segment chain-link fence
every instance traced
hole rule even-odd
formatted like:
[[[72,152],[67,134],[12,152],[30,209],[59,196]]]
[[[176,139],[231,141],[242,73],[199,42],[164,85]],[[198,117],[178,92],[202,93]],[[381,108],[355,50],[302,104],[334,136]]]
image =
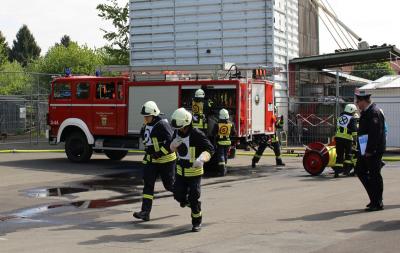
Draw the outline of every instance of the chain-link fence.
[[[362,87],[372,93],[372,101],[376,103],[385,112],[388,129],[388,146],[400,147],[400,125],[398,117],[400,110],[400,77],[395,75],[383,77],[376,80],[369,80],[353,76],[350,71],[339,71],[327,70],[325,71],[298,71],[291,77],[295,77],[290,83],[288,99],[276,98],[276,104],[278,108],[278,113],[286,116],[285,136],[284,144],[288,146],[300,146],[307,145],[313,142],[329,143],[336,132],[336,118],[344,110],[345,104],[354,103],[354,91]],[[372,72],[377,70],[366,70]]]
[[[400,147],[400,123],[398,115],[400,111],[400,80],[399,76],[384,77],[373,83],[368,80],[356,77],[345,71],[299,71],[294,74],[295,80],[290,81],[288,98],[276,98],[276,104],[278,108],[278,114],[284,115],[285,122],[284,145],[291,146],[302,146],[316,141],[328,143],[334,135],[336,130],[336,118],[343,111],[345,104],[354,102],[354,90],[368,84],[373,95],[372,99],[382,108],[385,114],[388,127],[388,145]],[[45,134],[47,128],[46,115],[48,111],[48,96],[50,89],[51,74],[0,72],[0,149],[12,147],[16,144],[38,144],[47,142]]]
[[[46,137],[46,132],[47,126],[46,117],[48,110],[48,96],[50,89],[51,74],[16,72],[0,72],[0,145],[0,149],[5,146],[9,147],[14,144],[37,144],[47,142]]]

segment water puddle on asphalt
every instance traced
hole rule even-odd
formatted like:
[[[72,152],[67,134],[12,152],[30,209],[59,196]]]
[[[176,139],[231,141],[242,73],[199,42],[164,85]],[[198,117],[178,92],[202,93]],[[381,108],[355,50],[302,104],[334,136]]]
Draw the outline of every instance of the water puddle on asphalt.
[[[55,188],[48,188],[30,189],[25,191],[24,194],[25,195],[29,197],[37,198],[56,197],[63,196],[65,195],[89,191],[90,190],[86,188],[68,187],[57,187]]]
[[[129,204],[137,203],[142,200],[142,178],[140,173],[130,171],[121,173],[98,176],[92,179],[68,183],[66,186],[58,187],[48,187],[29,189],[22,192],[23,195],[34,198],[59,197],[65,197],[69,199],[76,198],[79,193],[103,190],[112,191],[121,194],[114,197],[89,200],[69,201],[65,201],[60,203],[50,204],[16,210],[3,216],[0,215],[0,222],[18,220],[24,219],[39,220],[48,216],[70,212],[75,212],[90,209],[96,209],[112,207]],[[230,171],[227,177],[219,178],[214,179],[213,175],[205,175],[206,181],[202,185],[209,186],[239,181],[253,178],[266,177],[271,173],[277,172],[276,170],[264,169],[254,170],[244,167]],[[154,193],[160,198],[171,197],[172,193],[164,191]],[[225,187],[231,187],[230,185]]]
[[[142,179],[137,175],[133,173],[120,173],[108,175],[100,176],[93,179],[69,183],[69,186],[57,187],[52,187],[38,188],[30,189],[22,191],[23,195],[34,198],[59,197],[65,196],[72,197],[67,195],[79,193],[92,191],[107,190],[119,193],[125,194],[134,193],[138,191],[138,186],[142,184]]]

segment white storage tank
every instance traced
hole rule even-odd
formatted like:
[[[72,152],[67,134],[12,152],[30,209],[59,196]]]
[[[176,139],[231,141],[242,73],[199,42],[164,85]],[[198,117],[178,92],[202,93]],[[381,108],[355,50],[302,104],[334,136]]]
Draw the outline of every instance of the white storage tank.
[[[274,67],[280,67],[285,71],[289,59],[299,56],[298,27],[298,0],[292,0],[139,0],[130,0],[130,19],[131,67],[140,66],[193,65],[222,64],[226,62],[236,63],[241,66],[252,67],[263,65]],[[276,97],[284,99],[287,97],[287,73],[282,73],[271,78],[276,84]]]

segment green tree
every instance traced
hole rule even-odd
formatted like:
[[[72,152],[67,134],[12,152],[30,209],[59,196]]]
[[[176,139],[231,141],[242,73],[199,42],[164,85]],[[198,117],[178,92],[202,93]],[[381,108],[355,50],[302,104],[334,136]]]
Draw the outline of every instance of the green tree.
[[[3,44],[0,44],[0,67],[6,63],[7,62],[8,56],[7,51]]]
[[[34,62],[29,66],[29,70],[42,73],[63,74],[67,67],[72,69],[73,74],[94,74],[97,66],[103,65],[103,59],[96,51],[91,49],[86,46],[80,46],[75,42],[70,42],[69,46],[65,47],[64,45],[56,45],[52,47],[48,51],[45,56],[40,58]]]
[[[10,53],[10,60],[12,61],[17,60],[24,68],[31,61],[37,59],[40,55],[41,49],[37,44],[34,37],[26,25],[23,25],[18,32],[16,36],[16,40],[13,41],[13,46]]]
[[[29,89],[30,85],[30,77],[24,72],[24,68],[16,61],[12,62],[7,62],[0,67],[0,95],[21,95],[26,94]]]
[[[0,32],[0,66],[4,64],[7,60],[9,55],[9,49],[8,44],[5,37],[3,35],[1,31]]]
[[[69,46],[71,42],[71,38],[67,35],[64,35],[61,39],[60,41],[61,45],[65,46],[63,47],[67,47]]]
[[[99,11],[98,16],[107,21],[111,21],[115,29],[114,31],[109,31],[101,29],[104,33],[104,37],[110,44],[105,46],[104,48],[111,61],[116,63],[120,65],[129,65],[129,13],[128,2],[123,7],[119,6],[117,0],[107,0],[107,4],[100,4],[95,8]]]
[[[358,77],[364,78],[370,80],[376,80],[383,76],[388,75],[394,75],[395,73],[391,67],[389,62],[385,62],[381,63],[376,63],[364,64],[356,65],[353,70],[351,74]]]

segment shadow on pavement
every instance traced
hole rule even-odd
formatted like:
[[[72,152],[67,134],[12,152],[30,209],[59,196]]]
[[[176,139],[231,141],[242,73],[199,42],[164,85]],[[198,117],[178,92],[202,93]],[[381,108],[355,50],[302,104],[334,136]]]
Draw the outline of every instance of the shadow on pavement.
[[[351,210],[343,210],[320,213],[309,215],[293,218],[281,219],[278,221],[323,221],[332,220],[337,218],[342,217],[359,214],[364,214],[369,213],[364,211],[364,209],[355,209]],[[390,205],[386,206],[385,204],[385,209],[396,209],[400,208],[400,205]]]
[[[360,228],[339,230],[338,232],[351,233],[363,231],[368,231],[385,232],[389,231],[400,230],[400,220],[389,221],[385,221],[379,220],[381,221],[376,221],[361,225]]]
[[[340,175],[337,179],[336,177],[335,179],[333,174],[323,174],[318,176],[304,175],[294,176],[302,179],[299,180],[304,182],[317,181],[329,181],[333,180],[350,179],[357,179],[357,177],[351,176],[346,176]]]
[[[50,231],[66,231],[73,230],[71,231],[82,230],[87,230],[102,231],[114,229],[118,228],[131,229],[133,225],[134,228],[143,229],[163,229],[171,227],[173,225],[167,224],[154,223],[154,222],[178,216],[179,215],[170,215],[156,218],[152,218],[150,222],[145,222],[136,220],[132,217],[131,212],[127,212],[127,216],[129,220],[123,221],[92,221],[88,223],[82,224],[76,224],[71,226],[59,228],[55,228]]]
[[[72,163],[65,158],[41,158],[39,159],[18,160],[10,161],[6,161],[0,162],[0,166],[19,168],[26,170],[42,171],[59,172],[65,172],[75,174],[94,175],[98,174],[98,170],[101,168],[106,169],[139,169],[143,167],[141,161],[128,161],[130,160],[122,161],[113,161],[109,159],[94,159],[87,163],[81,164]]]
[[[191,224],[186,224],[188,225],[183,225],[179,226],[159,232],[154,233],[142,234],[132,234],[120,236],[110,235],[103,236],[99,237],[95,240],[88,241],[79,243],[79,245],[90,245],[110,243],[121,242],[126,242],[133,243],[131,242],[141,243],[145,243],[150,242],[156,239],[172,237],[181,235],[191,233]],[[212,223],[203,223],[203,228],[211,224]]]

